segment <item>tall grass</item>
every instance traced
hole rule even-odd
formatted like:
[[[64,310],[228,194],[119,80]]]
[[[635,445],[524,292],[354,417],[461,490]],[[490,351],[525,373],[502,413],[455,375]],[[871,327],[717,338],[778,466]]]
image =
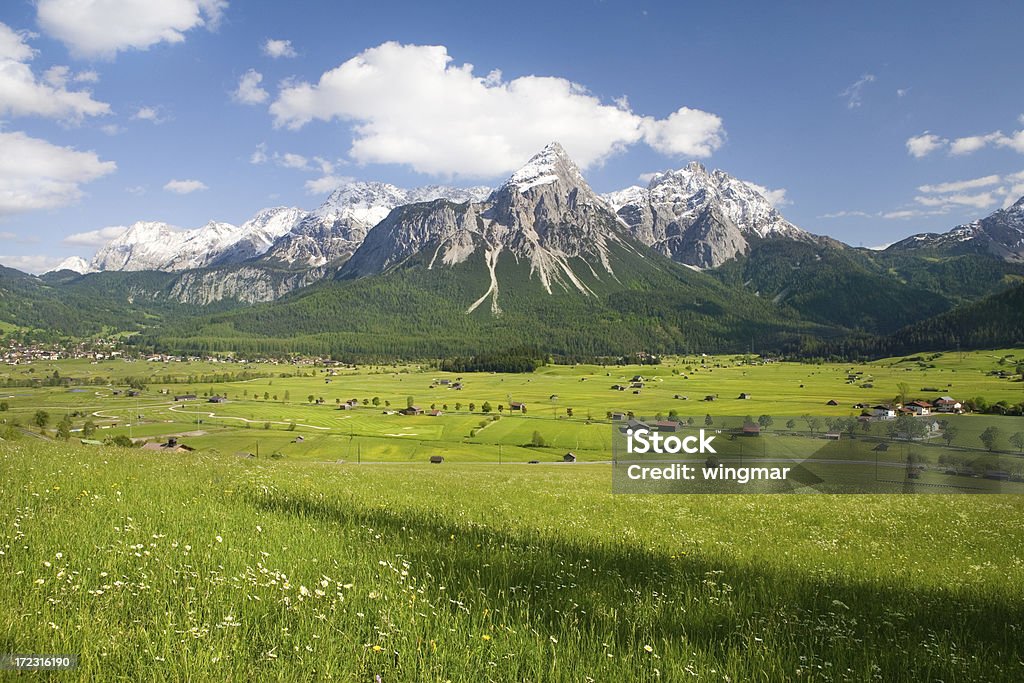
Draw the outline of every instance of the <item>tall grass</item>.
[[[1021,680],[1024,676],[1024,560],[1023,501],[1016,497],[612,496],[607,466],[326,466],[197,455],[171,456],[113,449],[99,450],[24,441],[0,443],[0,571],[0,650],[8,652],[68,652],[82,655],[72,680],[297,680],[381,681],[885,680]]]

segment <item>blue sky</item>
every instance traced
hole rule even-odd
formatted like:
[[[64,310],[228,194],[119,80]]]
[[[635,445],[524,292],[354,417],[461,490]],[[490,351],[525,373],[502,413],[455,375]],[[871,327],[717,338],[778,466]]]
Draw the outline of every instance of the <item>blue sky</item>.
[[[878,245],[924,230],[940,231],[986,214],[1024,193],[1024,59],[1019,48],[1024,6],[1021,2],[946,3],[672,2],[363,3],[196,0],[10,0],[0,13],[0,263],[38,272],[69,255],[91,256],[102,238],[137,220],[160,220],[191,229],[214,219],[238,224],[266,205],[315,207],[334,183],[353,178],[408,186],[428,183],[495,184],[549,139],[560,139],[601,193],[637,183],[641,174],[681,166],[692,158],[772,190],[782,212],[800,227],[857,245]]]

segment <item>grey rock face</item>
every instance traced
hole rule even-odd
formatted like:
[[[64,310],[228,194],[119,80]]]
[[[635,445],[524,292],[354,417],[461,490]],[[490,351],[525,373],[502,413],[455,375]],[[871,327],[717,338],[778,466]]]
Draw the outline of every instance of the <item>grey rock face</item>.
[[[529,273],[549,294],[558,289],[592,295],[582,275],[593,277],[616,277],[608,251],[613,242],[632,248],[622,239],[626,232],[608,205],[592,191],[561,145],[552,142],[482,202],[455,203],[444,200],[399,207],[368,233],[364,242],[341,271],[342,277],[361,277],[384,272],[422,253],[430,268],[453,266],[479,253],[490,273],[490,286],[468,310],[472,311],[490,299],[492,312],[499,313],[498,294],[502,285],[496,278],[497,260],[507,258],[529,265]]]
[[[970,223],[957,226],[945,233],[924,233],[911,236],[888,247],[887,251],[917,250],[926,249],[955,254],[980,253],[1011,262],[1024,262],[1024,197],[1020,197],[1012,206],[998,210],[986,217]]]
[[[709,171],[699,163],[693,162],[682,169],[656,174],[646,188],[635,186],[603,196],[638,240],[682,264],[703,268],[714,267],[749,251],[751,240],[779,238],[813,241],[815,237],[788,222],[756,186],[737,179],[720,170]]]

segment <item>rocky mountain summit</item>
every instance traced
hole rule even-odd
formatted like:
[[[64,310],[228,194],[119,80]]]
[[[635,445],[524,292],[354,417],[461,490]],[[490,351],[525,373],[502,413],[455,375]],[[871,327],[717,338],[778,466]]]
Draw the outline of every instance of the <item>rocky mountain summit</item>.
[[[680,263],[701,268],[716,267],[737,256],[748,253],[752,242],[762,239],[782,238],[810,242],[816,238],[787,221],[758,187],[735,178],[721,170],[708,171],[701,163],[692,162],[683,168],[655,174],[646,187],[634,186],[604,196],[639,241]]]
[[[579,170],[559,143],[553,142],[540,151],[485,200],[458,204],[448,199],[399,207],[368,233],[365,240],[340,273],[343,278],[359,278],[383,273],[421,254],[430,269],[456,266],[474,258],[482,260],[488,274],[489,285],[469,308],[470,312],[488,302],[493,313],[500,313],[499,294],[504,283],[499,282],[498,261],[508,261],[526,267],[530,279],[536,281],[549,295],[557,291],[573,291],[587,296],[592,293],[586,280],[616,278],[612,244],[634,251],[626,231],[608,205],[587,184]]]
[[[931,250],[946,254],[966,254],[970,253],[985,254],[1010,262],[1024,262],[1024,196],[1009,207],[998,210],[986,217],[969,223],[956,226],[946,233],[925,233],[914,235],[889,246],[885,251],[912,251]]]

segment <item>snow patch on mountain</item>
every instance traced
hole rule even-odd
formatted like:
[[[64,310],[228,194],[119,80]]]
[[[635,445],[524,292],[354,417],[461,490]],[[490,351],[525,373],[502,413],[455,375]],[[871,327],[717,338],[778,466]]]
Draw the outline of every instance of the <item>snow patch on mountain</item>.
[[[456,204],[449,201],[399,207],[367,234],[366,239],[342,270],[342,277],[362,277],[389,271],[419,254],[429,255],[428,268],[451,267],[479,254],[490,275],[488,288],[468,306],[467,314],[476,310],[489,300],[491,313],[500,315],[498,263],[509,259],[529,265],[529,273],[548,294],[572,290],[586,296],[594,294],[585,279],[616,278],[609,250],[614,243],[632,249],[624,238],[626,230],[609,206],[589,188],[577,167],[557,142],[545,147],[484,201]]]
[[[787,221],[757,185],[740,180],[720,170],[709,171],[701,163],[693,162],[682,168],[653,174],[646,187],[632,186],[603,196],[640,241],[684,264],[702,267],[713,267],[748,251],[750,239],[779,238],[810,240],[814,237]]]

